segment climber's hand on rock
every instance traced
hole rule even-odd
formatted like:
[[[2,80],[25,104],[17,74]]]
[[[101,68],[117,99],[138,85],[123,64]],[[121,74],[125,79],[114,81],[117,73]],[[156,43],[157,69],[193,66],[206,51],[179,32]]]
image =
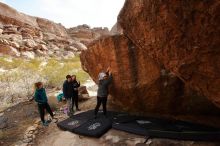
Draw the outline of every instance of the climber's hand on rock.
[[[107,69],[107,71],[108,73],[111,69],[110,65]]]

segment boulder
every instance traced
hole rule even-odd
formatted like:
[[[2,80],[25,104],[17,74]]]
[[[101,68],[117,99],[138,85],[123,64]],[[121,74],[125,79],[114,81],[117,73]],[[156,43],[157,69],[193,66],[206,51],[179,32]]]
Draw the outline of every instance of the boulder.
[[[7,39],[1,38],[0,39],[0,44],[9,45],[10,45],[9,41]]]
[[[2,35],[3,34],[18,34],[19,32],[17,30],[17,26],[9,25],[5,25],[3,29]]]
[[[69,46],[65,47],[65,50],[70,51],[77,52],[78,50],[76,47],[72,46]]]
[[[49,49],[55,51],[59,51],[60,50],[56,45],[52,44],[50,44],[49,47]]]
[[[46,19],[40,18],[36,18],[36,20],[38,24],[42,31],[48,32],[56,35],[59,36],[63,37],[68,38],[68,35],[66,31],[65,27],[60,24],[55,23]]]
[[[64,51],[63,54],[64,57],[67,58],[71,58],[75,57],[75,54],[73,52],[69,51]]]
[[[30,59],[34,59],[35,57],[35,53],[32,51],[23,51],[25,52],[21,52],[21,55],[25,58]]]
[[[17,42],[10,42],[10,46],[11,46],[18,49],[20,46]]]
[[[98,80],[98,74],[109,66],[111,66],[113,73],[113,83],[110,89],[110,93],[118,105],[121,105],[125,109],[131,107],[129,110],[147,112],[145,111],[161,112],[159,113],[172,112],[176,105],[171,103],[176,103],[180,102],[178,97],[182,96],[183,92],[183,83],[176,77],[168,73],[163,75],[162,69],[155,61],[147,56],[143,50],[138,48],[126,37],[122,35],[115,35],[117,36],[106,37],[94,42],[88,46],[88,50],[82,52],[80,57],[82,62],[82,66],[84,70],[88,72],[95,82]]]
[[[33,48],[36,50],[47,51],[48,49],[46,45],[42,44],[36,44],[38,45]]]
[[[15,48],[11,46],[0,44],[0,54],[8,55],[13,56],[18,56],[16,57],[20,56],[20,52],[17,52],[19,51]]]
[[[41,38],[42,36],[41,37],[42,33],[41,35],[40,30],[32,26],[24,25],[26,26],[22,26],[18,28],[18,30],[22,35],[23,36],[27,38],[29,37],[29,39],[31,35],[31,38],[36,37],[37,37]]]
[[[87,87],[85,86],[80,86],[78,90],[79,92],[79,99],[80,101],[89,99],[90,98],[89,94],[87,90]]]
[[[11,34],[7,36],[9,40],[10,39],[12,41],[20,43],[21,42],[23,38],[22,39],[22,35],[16,34]]]
[[[81,86],[78,88],[79,94],[88,94],[87,87],[85,86]]]
[[[220,111],[204,96],[199,94],[184,83],[180,78],[150,57],[143,49],[136,46],[130,39],[123,35],[113,35],[115,36],[103,37],[89,45],[87,50],[82,51],[80,57],[83,69],[90,74],[94,81],[98,82],[98,76],[99,72],[104,71],[109,66],[111,66],[113,73],[113,82],[110,88],[110,94],[115,104],[119,106],[123,109],[132,112],[136,112],[144,114],[148,113],[167,114],[208,114],[216,114]]]
[[[22,33],[22,37],[25,39],[33,39],[33,36],[31,34],[27,33]]]
[[[76,48],[78,49],[76,50],[83,51],[81,50],[86,50],[88,48],[82,43],[77,41],[73,41],[75,42],[72,42],[71,46],[75,47]]]
[[[142,0],[136,1],[126,0],[125,4],[118,17],[118,22],[123,29],[124,34],[147,55],[172,72],[177,76],[188,86],[189,86],[201,94],[205,96],[217,106],[220,107],[220,48],[219,50],[220,42],[220,24],[219,26],[220,18],[220,3],[218,0],[208,1],[170,1],[150,0],[146,1]]]
[[[44,52],[43,51],[38,49],[38,50],[33,51],[37,54],[35,55],[42,56],[44,55]]]
[[[37,45],[34,40],[30,39],[27,39],[23,40],[25,46],[30,47],[28,48],[33,48],[37,46]]]
[[[84,24],[82,25],[80,25],[76,27],[74,27],[67,29],[67,31],[70,37],[74,39],[76,39],[76,37],[79,41],[85,43],[83,44],[88,44],[94,40],[100,37],[100,36],[109,35],[110,33],[108,29],[109,28],[104,28],[100,27],[96,28],[90,28],[88,25]]]

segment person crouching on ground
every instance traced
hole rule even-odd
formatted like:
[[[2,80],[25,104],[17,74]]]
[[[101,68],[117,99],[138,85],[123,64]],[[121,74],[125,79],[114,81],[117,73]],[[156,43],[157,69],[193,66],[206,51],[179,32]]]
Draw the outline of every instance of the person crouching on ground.
[[[72,107],[74,110],[74,102],[75,104],[76,110],[79,111],[80,111],[79,107],[78,106],[78,89],[80,86],[80,81],[79,83],[76,79],[76,75],[72,75],[73,90],[73,94]]]
[[[66,79],[63,84],[63,91],[64,97],[67,101],[68,109],[68,115],[71,116],[74,112],[72,103],[74,95],[73,89],[74,89],[71,76],[69,74],[68,76],[67,74]]]
[[[106,106],[107,102],[108,90],[109,86],[112,81],[112,74],[110,68],[109,69],[108,67],[107,72],[103,72],[99,73],[98,79],[99,79],[98,85],[97,98],[97,104],[95,108],[95,118],[97,118],[97,114],[100,106],[102,103],[103,108],[103,112],[106,117],[107,117],[107,111]]]
[[[43,84],[42,82],[38,82],[36,83],[35,84],[35,89],[34,98],[38,105],[38,108],[42,124],[44,125],[42,126],[48,126],[48,123],[51,121],[45,121],[44,117],[45,115],[45,109],[46,109],[48,113],[49,113],[53,120],[54,118],[54,116],[52,111],[48,103],[48,101],[46,93],[45,88],[43,88]]]

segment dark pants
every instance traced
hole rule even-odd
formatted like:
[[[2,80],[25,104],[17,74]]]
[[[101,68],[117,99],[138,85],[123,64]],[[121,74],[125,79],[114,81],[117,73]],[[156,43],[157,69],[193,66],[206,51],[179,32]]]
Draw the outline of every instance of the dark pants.
[[[76,96],[74,96],[67,99],[67,100],[69,111],[71,114],[74,112],[74,103],[76,107],[77,110],[78,108],[78,95]]]
[[[103,112],[105,116],[107,111],[106,107],[107,101],[107,97],[98,97],[97,95],[97,104],[95,110],[95,115],[97,115],[99,108],[101,105],[102,103],[103,108]]]
[[[45,114],[45,108],[47,111],[50,115],[52,118],[54,116],[50,107],[48,103],[40,104],[38,102],[38,108],[40,115],[41,121],[44,122],[45,122],[44,118]]]
[[[75,104],[76,109],[78,109],[78,92],[77,95],[76,93],[72,99],[72,108],[74,108],[74,102]]]

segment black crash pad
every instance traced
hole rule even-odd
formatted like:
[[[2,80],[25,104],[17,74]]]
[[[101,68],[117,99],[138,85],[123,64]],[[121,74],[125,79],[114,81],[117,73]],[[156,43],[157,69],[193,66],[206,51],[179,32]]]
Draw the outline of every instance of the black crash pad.
[[[108,117],[106,117],[104,116],[102,111],[99,111],[96,120],[94,117],[94,110],[88,110],[90,111],[80,113],[72,116],[69,118],[58,123],[57,124],[57,125],[60,129],[65,130],[82,135],[94,137],[99,137],[102,135],[111,128],[112,124],[112,120],[113,116],[117,113],[113,112],[108,112]]]
[[[82,135],[94,137],[99,137],[106,133],[110,128],[111,130],[112,124],[111,120],[110,120],[107,118],[102,117],[102,118],[93,119],[89,121],[88,121],[81,126],[73,130],[72,132]]]
[[[67,119],[58,123],[57,126],[62,129],[66,130],[82,135],[94,137],[100,137],[111,128],[136,134],[141,135],[159,138],[166,138],[184,140],[193,140],[216,141],[220,141],[220,129],[208,126],[198,124],[189,122],[174,120],[160,118],[135,116],[124,113],[119,112],[115,112],[109,111],[107,114],[107,119],[102,112],[98,112],[98,118],[94,119],[94,110],[89,110],[91,111],[84,112],[74,115]]]
[[[146,130],[139,125],[134,121],[126,123],[114,123],[112,124],[112,128],[118,130],[127,132],[139,135],[147,136],[148,134]]]
[[[124,131],[135,134],[148,136],[156,138],[166,138],[182,140],[190,140],[215,141],[219,141],[220,139],[220,129],[214,128],[212,127],[194,123],[181,121],[172,121],[163,119],[153,118],[146,118],[140,117],[135,120],[126,122],[124,120],[123,123],[113,123],[112,128],[119,130]]]
[[[73,118],[69,118],[65,120],[58,123],[57,124],[58,127],[63,130],[72,131],[76,128],[87,122],[89,120],[86,118],[79,117],[74,119]]]

